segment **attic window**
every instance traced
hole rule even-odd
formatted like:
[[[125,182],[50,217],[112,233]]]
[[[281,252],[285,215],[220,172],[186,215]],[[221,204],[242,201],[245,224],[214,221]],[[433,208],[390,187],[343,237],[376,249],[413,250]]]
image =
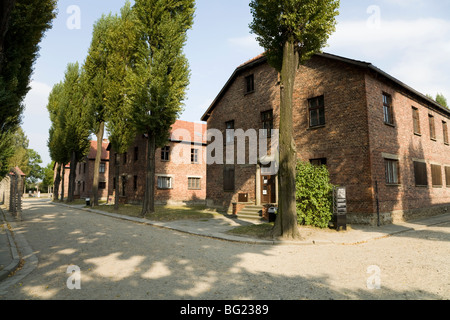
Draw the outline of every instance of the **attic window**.
[[[246,90],[245,92],[246,94],[254,92],[254,75],[252,74],[246,77],[245,76]]]

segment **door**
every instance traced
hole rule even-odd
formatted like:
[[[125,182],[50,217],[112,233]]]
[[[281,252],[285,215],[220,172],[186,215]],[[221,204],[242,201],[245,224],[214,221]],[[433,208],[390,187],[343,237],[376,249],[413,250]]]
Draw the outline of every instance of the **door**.
[[[261,175],[261,200],[263,204],[275,203],[276,201],[275,190],[276,192],[275,183],[275,176],[271,175]]]

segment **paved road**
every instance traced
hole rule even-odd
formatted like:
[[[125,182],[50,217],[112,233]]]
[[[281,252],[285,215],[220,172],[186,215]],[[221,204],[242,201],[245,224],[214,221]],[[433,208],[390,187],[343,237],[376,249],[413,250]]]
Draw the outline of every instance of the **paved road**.
[[[442,224],[356,245],[287,246],[242,244],[200,237],[117,219],[80,210],[59,206],[37,200],[25,202],[24,221],[17,225],[16,237],[25,239],[31,249],[27,254],[25,266],[5,283],[0,283],[0,299],[203,299],[249,299],[253,300],[294,299],[450,299],[450,224]],[[69,266],[78,266],[79,273],[67,273]]]

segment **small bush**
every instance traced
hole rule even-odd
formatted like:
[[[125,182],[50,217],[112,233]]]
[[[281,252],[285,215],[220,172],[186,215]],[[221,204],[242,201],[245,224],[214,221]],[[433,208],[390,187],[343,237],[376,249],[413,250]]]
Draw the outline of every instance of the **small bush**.
[[[302,225],[308,225],[321,228],[327,228],[332,218],[332,212],[333,208],[332,201],[332,194],[333,186],[329,181],[329,174],[326,166],[315,166],[309,163],[304,162],[300,162],[297,164],[296,185],[296,195],[297,215],[298,223]]]

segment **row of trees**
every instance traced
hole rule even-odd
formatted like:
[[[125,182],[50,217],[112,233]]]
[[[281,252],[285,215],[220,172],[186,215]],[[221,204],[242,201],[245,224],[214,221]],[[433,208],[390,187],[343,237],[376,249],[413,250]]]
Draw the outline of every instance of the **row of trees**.
[[[4,176],[16,161],[11,158],[27,158],[23,154],[19,154],[24,150],[16,148],[17,137],[23,135],[20,125],[24,109],[23,100],[30,89],[30,78],[39,49],[39,44],[45,32],[49,29],[56,14],[56,0],[2,0],[0,4],[0,128],[0,176]],[[28,158],[37,158],[32,153]],[[22,169],[27,171],[27,167]]]
[[[87,153],[90,134],[95,134],[98,141],[92,195],[94,205],[98,205],[98,176],[103,136],[106,128],[113,148],[120,155],[126,151],[137,134],[145,134],[148,139],[146,184],[142,215],[154,212],[154,194],[155,150],[166,143],[172,125],[182,111],[190,74],[188,62],[183,52],[188,30],[192,27],[195,8],[194,0],[136,0],[132,7],[128,1],[118,14],[103,15],[95,24],[90,48],[84,64],[80,67],[77,63],[68,65],[64,80],[54,86],[49,98],[48,108],[52,124],[48,144],[52,159],[62,165],[70,163],[71,168],[70,173],[75,174],[76,163]],[[70,175],[68,201],[72,200],[76,177]],[[119,167],[115,166],[116,181],[119,181]],[[55,190],[58,190],[59,179],[58,175],[55,180]],[[114,203],[118,209],[118,198]]]

